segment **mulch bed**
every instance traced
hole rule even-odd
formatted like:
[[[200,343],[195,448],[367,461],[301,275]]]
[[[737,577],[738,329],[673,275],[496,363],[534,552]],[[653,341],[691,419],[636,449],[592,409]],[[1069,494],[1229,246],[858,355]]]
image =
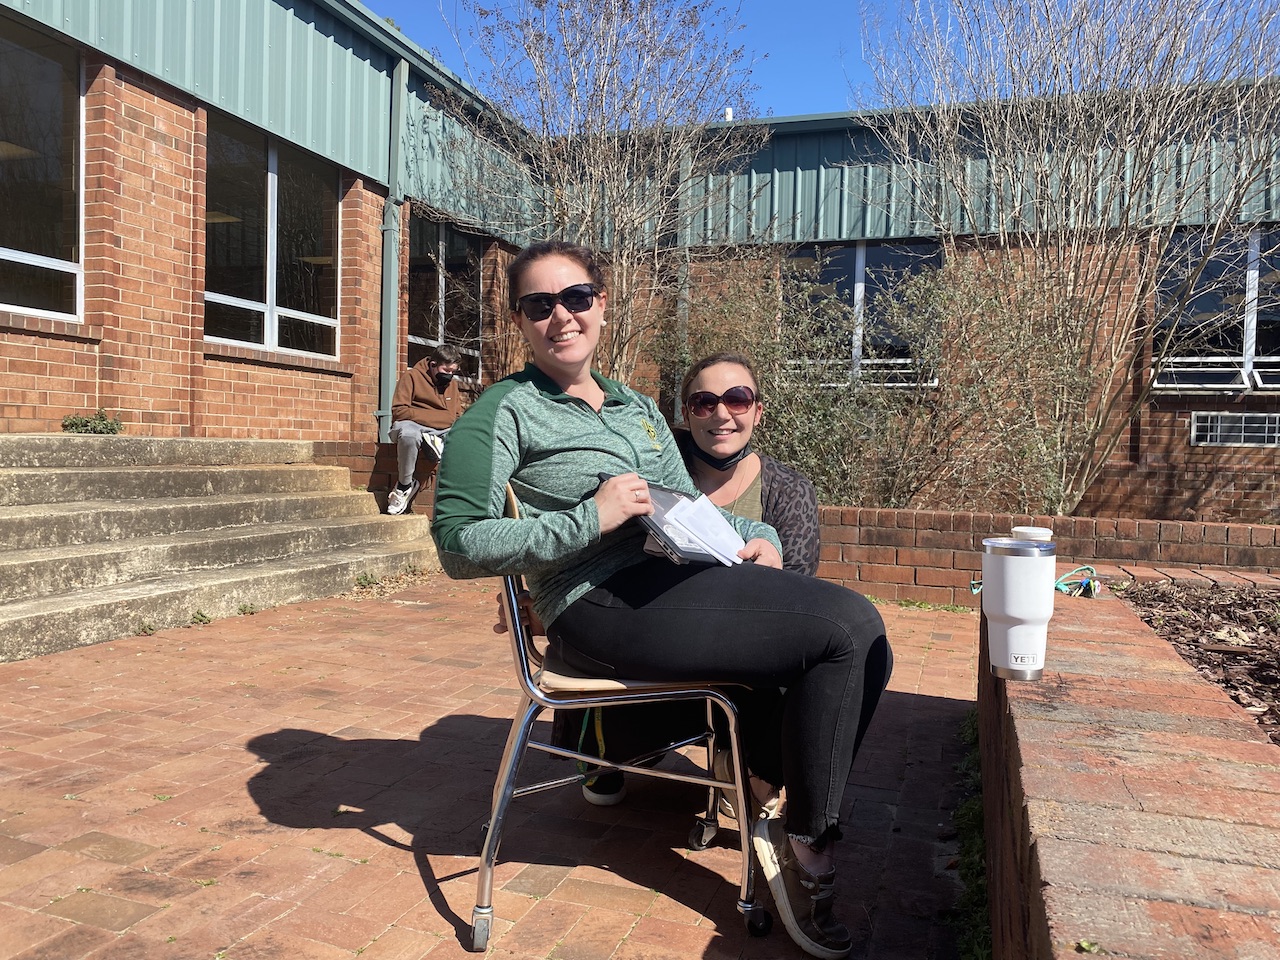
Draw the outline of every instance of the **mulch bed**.
[[[1264,729],[1272,741],[1280,745],[1280,591],[1265,591],[1250,587],[1212,586],[1203,587],[1164,583],[1148,583],[1116,588],[1116,594],[1130,604],[1144,621],[1178,650],[1200,675],[1224,688]]]

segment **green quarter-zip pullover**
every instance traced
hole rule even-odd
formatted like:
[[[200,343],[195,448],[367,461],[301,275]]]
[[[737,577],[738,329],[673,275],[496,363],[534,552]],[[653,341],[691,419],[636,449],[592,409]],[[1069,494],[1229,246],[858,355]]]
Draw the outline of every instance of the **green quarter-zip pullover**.
[[[449,433],[438,476],[433,534],[444,570],[453,578],[524,574],[541,621],[548,625],[573,602],[618,571],[646,559],[644,527],[631,522],[602,537],[594,497],[601,473],[612,475],[635,472],[649,482],[698,496],[672,434],[652,399],[593,372],[606,397],[600,411],[565,393],[533,364],[489,387],[462,415]],[[782,551],[773,527],[723,512],[745,541],[762,536]],[[505,488],[509,482],[521,507],[521,519],[504,518]]]

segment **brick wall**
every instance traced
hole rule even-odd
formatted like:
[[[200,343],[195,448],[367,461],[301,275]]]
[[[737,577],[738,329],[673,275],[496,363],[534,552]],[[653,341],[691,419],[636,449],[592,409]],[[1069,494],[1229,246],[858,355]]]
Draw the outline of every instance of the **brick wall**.
[[[486,386],[522,368],[532,356],[517,324],[512,321],[508,303],[506,275],[507,268],[517,250],[501,243],[493,242],[486,246],[481,268],[484,293],[483,358],[484,365],[483,378]]]
[[[819,576],[846,585],[877,598],[977,606],[978,599],[970,590],[970,581],[980,576],[983,538],[1007,535],[1015,525],[1037,525],[1054,529],[1059,561],[1093,565],[1100,576],[1142,579],[1175,570],[1178,577],[1187,578],[1186,570],[1229,568],[1236,577],[1270,582],[1269,574],[1280,573],[1280,528],[1267,525],[1024,515],[822,507]]]
[[[64,415],[104,409],[124,421],[126,431],[138,435],[310,439],[330,444],[326,451],[369,474],[368,445],[376,441],[380,309],[381,219],[385,190],[356,176],[345,175],[341,189],[340,354],[337,360],[286,356],[245,346],[205,344],[203,330],[206,111],[197,101],[110,60],[86,61],[84,172],[85,176],[84,323],[71,323],[0,312],[0,430],[7,432],[58,432]]]
[[[1106,595],[1094,600],[1059,597],[1050,626],[1044,679],[1034,682],[1011,682],[992,677],[980,649],[978,694],[987,872],[995,960],[1043,960],[1081,956],[1083,940],[1110,956],[1191,960],[1280,956],[1280,896],[1274,883],[1279,825],[1276,802],[1280,749],[1222,689],[1204,679],[1121,602]]]
[[[196,103],[126,69],[92,61],[87,67],[91,80],[86,94],[85,209],[86,317],[101,322],[100,362],[101,406],[118,413],[134,432],[160,436],[188,435],[192,415],[191,350],[200,335],[192,309],[196,263],[193,242],[196,231],[195,182],[203,179],[203,149],[197,149]]]
[[[1261,395],[1168,398],[1160,397],[1145,410],[1135,425],[1131,442],[1120,449],[1078,507],[1077,513],[1090,516],[1126,516],[1180,518],[1261,523],[1280,523],[1280,447],[1190,446],[1190,425],[1192,411],[1274,413],[1280,411],[1280,398]]]
[[[0,311],[0,432],[11,433],[56,431],[60,429],[61,418],[69,413],[93,412],[100,406],[99,358],[98,344],[102,335],[101,327],[26,316]]]

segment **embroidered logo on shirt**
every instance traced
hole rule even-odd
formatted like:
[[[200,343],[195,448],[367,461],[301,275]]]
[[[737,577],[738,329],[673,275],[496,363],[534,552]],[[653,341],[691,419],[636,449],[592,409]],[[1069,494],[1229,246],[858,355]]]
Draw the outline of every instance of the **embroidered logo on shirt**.
[[[652,449],[661,451],[662,447],[657,441],[657,435],[656,428],[646,419],[642,417],[641,422],[645,430],[651,441]]]

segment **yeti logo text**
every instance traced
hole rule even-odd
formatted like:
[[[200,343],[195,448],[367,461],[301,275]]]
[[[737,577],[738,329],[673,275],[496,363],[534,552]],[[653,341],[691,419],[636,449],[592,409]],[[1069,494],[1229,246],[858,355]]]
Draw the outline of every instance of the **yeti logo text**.
[[[1033,665],[1037,664],[1039,659],[1037,655],[1014,655],[1009,656],[1012,663],[1024,665]]]

